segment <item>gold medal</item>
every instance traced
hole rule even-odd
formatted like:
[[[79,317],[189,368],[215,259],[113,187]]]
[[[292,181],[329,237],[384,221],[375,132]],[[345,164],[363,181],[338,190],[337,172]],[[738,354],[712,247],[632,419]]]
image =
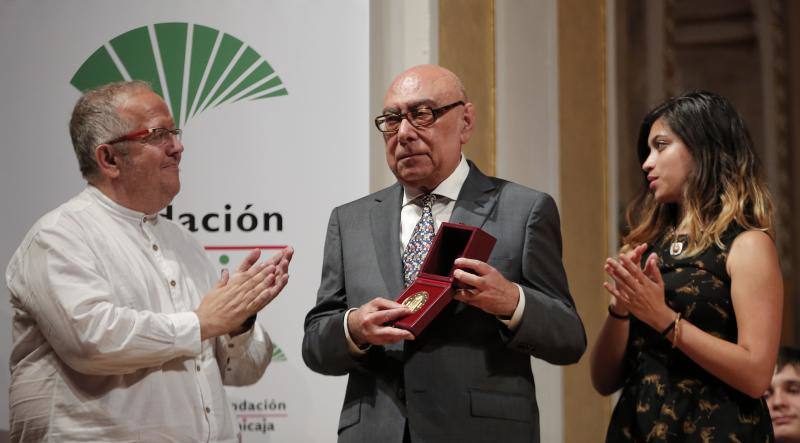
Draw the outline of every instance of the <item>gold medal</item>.
[[[424,306],[428,299],[428,293],[425,291],[420,291],[405,299],[402,304],[406,306],[414,313],[418,311]]]

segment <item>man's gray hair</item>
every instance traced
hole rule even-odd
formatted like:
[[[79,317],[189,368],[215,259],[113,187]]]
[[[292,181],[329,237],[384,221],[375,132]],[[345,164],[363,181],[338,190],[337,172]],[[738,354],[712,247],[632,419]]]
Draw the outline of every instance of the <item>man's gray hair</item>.
[[[135,80],[131,81],[112,83],[86,91],[77,102],[73,110],[69,126],[70,134],[74,151],[78,159],[81,175],[91,183],[99,171],[95,158],[95,150],[99,145],[121,136],[133,130],[132,123],[125,120],[118,112],[119,107],[127,96],[136,92],[152,90],[147,82]]]

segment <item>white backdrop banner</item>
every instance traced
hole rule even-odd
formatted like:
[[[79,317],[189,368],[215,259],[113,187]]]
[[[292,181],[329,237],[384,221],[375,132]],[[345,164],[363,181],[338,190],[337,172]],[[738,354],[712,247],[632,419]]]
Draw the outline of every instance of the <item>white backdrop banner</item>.
[[[22,1],[0,0],[0,147],[2,153],[0,258],[4,268],[22,237],[37,218],[80,191],[84,186],[69,140],[67,126],[70,112],[81,90],[112,81],[143,78],[165,99],[183,130],[182,192],[162,214],[193,231],[218,266],[235,268],[248,250],[257,246],[267,253],[286,244],[296,247],[289,286],[259,317],[276,344],[272,363],[261,381],[250,387],[229,389],[229,399],[243,442],[334,441],[345,379],[315,375],[302,363],[301,348],[304,315],[315,302],[326,226],[331,207],[368,193],[369,100],[369,2],[355,0],[331,2],[311,1],[158,1],[54,0]],[[0,301],[1,362],[9,360],[11,312],[6,290]],[[9,370],[0,371],[0,428],[7,428]]]

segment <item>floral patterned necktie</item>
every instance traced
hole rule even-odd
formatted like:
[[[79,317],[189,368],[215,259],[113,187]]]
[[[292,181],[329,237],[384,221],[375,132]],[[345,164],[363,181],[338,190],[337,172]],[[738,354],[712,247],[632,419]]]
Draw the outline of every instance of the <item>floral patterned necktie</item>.
[[[431,245],[435,230],[432,209],[436,196],[432,194],[428,194],[418,198],[422,207],[422,214],[420,219],[416,225],[402,257],[404,286],[407,287],[413,283],[417,276],[421,265],[424,260]]]

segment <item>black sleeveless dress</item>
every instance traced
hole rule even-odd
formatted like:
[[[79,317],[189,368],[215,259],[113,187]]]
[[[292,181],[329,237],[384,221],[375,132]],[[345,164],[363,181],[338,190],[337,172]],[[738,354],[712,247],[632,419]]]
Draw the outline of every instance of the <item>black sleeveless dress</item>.
[[[754,399],[729,386],[700,367],[651,327],[631,316],[629,337],[625,359],[627,378],[612,416],[606,438],[606,442],[773,442],[774,438],[768,409],[763,399]],[[643,256],[643,262],[654,250],[661,259],[660,269],[665,285],[665,295],[668,305],[695,326],[715,336],[731,342],[737,342],[736,316],[731,301],[731,281],[726,269],[727,254],[734,239],[742,229],[729,229],[723,237],[724,251],[714,245],[694,257],[675,257],[670,254],[671,240],[666,241],[650,250]]]

